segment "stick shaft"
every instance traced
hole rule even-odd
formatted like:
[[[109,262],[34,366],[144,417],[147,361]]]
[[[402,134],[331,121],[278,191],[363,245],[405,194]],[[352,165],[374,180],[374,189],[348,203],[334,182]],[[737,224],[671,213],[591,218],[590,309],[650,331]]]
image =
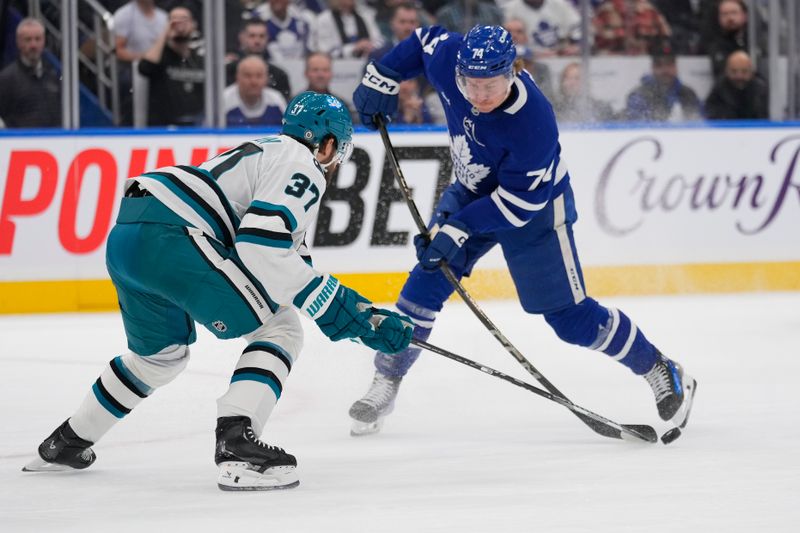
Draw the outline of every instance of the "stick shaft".
[[[654,442],[653,437],[642,434],[634,427],[623,425],[606,418],[574,403],[567,399],[553,394],[502,372],[477,362],[421,340],[413,339],[411,344],[450,359],[494,377],[501,379],[558,404],[577,414],[614,429],[620,433],[624,433],[642,441]]]
[[[473,313],[507,352],[511,354],[524,369],[530,374],[546,389],[552,394],[569,402],[568,398],[540,372],[534,366],[510,341],[489,318],[463,286],[453,272],[449,265],[443,263],[441,269],[446,278]],[[421,234],[430,237],[427,227],[411,195],[410,190],[400,167],[384,121],[381,116],[376,116],[377,125],[394,175],[413,218]],[[573,411],[583,422],[596,432],[607,437],[620,438],[618,432],[610,431],[595,419],[584,416],[580,413]]]

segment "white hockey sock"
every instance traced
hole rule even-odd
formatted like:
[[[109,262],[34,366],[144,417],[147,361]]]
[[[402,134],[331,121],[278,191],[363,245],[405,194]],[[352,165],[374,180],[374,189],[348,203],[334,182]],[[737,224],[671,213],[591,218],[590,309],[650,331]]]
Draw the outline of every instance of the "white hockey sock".
[[[271,342],[255,341],[246,347],[236,366],[228,391],[217,400],[219,417],[230,416],[246,416],[250,418],[255,432],[260,435],[266,422],[279,399],[293,363],[293,359],[286,350]]]
[[[78,436],[95,443],[112,427],[158,387],[170,382],[185,368],[188,358],[188,350],[186,346],[176,345],[150,356],[140,356],[131,352],[113,359],[94,384],[78,409],[70,419],[70,425]]]

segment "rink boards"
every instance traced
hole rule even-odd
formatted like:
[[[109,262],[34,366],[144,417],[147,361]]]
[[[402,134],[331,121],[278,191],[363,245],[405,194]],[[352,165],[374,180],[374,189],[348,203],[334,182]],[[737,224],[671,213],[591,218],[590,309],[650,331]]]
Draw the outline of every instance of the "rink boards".
[[[569,168],[579,214],[574,230],[590,295],[657,294],[767,290],[800,290],[800,173],[796,168],[800,147],[800,124],[731,124],[724,127],[604,128],[562,131],[562,154]],[[69,134],[3,134],[0,161],[0,312],[7,313],[114,309],[117,299],[104,267],[105,239],[115,218],[124,179],[163,165],[198,163],[257,134],[239,131],[147,132],[109,130]],[[386,162],[384,147],[377,133],[359,132],[355,138],[355,152],[321,202],[319,219],[307,234],[316,268],[334,273],[376,301],[393,301],[415,257],[411,240],[416,228]],[[448,134],[442,129],[391,132],[405,174],[424,218],[430,214],[436,196],[450,180],[452,171]],[[509,298],[515,294],[498,249],[485,258],[467,285],[477,298]]]

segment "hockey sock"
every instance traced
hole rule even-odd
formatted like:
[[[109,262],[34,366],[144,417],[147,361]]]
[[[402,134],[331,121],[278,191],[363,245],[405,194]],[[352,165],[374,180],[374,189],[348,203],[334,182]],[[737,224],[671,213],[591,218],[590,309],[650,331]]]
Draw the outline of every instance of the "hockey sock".
[[[86,440],[96,443],[115,423],[123,418],[156,388],[172,381],[185,367],[188,360],[188,348],[183,345],[174,345],[152,356],[140,356],[132,352],[112,359],[107,367],[96,381],[78,409],[68,422],[77,435]]]
[[[256,435],[260,436],[267,421],[281,394],[292,367],[302,350],[303,338],[303,330],[296,312],[289,307],[280,307],[275,314],[254,331],[244,336],[248,344],[238,361],[226,393],[217,400],[218,417],[237,416],[245,416],[249,418]]]
[[[613,308],[608,308],[609,315],[606,323],[600,327],[597,339],[589,348],[605,353],[629,368],[635,373],[640,375],[644,374],[651,369],[658,359],[658,353],[656,349],[646,338],[633,321],[622,312]]]
[[[253,341],[246,347],[236,366],[227,392],[217,400],[219,417],[234,416],[249,416],[256,435],[260,435],[266,422],[280,397],[294,360],[286,350],[274,343],[265,341]]]
[[[405,350],[399,353],[391,355],[377,351],[374,360],[374,365],[379,372],[389,377],[403,377],[418,358],[421,352],[420,348],[410,346]],[[401,297],[396,306],[399,312],[408,316],[414,321],[415,325],[413,336],[416,339],[426,341],[430,336],[435,318],[436,312],[409,302]]]

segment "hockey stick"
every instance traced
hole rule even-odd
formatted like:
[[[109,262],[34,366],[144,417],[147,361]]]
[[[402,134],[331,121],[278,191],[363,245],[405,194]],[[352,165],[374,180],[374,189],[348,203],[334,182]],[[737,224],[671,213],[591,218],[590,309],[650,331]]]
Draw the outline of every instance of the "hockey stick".
[[[565,407],[577,415],[611,428],[620,433],[620,438],[625,438],[624,434],[639,440],[654,443],[658,441],[658,437],[654,428],[648,425],[627,425],[619,424],[578,405],[561,396],[553,394],[528,383],[459,355],[421,340],[412,339],[411,344],[445,357],[495,377],[499,378],[518,386]]]
[[[448,281],[470,309],[495,338],[518,362],[531,375],[551,394],[569,402],[568,398],[540,373],[502,333],[488,317],[468,293],[453,272],[449,265],[443,262],[441,269]],[[411,192],[401,170],[383,118],[376,114],[375,119],[394,175],[413,218],[421,234],[430,237],[427,227],[412,197]],[[598,434],[606,437],[622,439],[621,431],[616,428],[579,412],[573,411],[577,417]]]

